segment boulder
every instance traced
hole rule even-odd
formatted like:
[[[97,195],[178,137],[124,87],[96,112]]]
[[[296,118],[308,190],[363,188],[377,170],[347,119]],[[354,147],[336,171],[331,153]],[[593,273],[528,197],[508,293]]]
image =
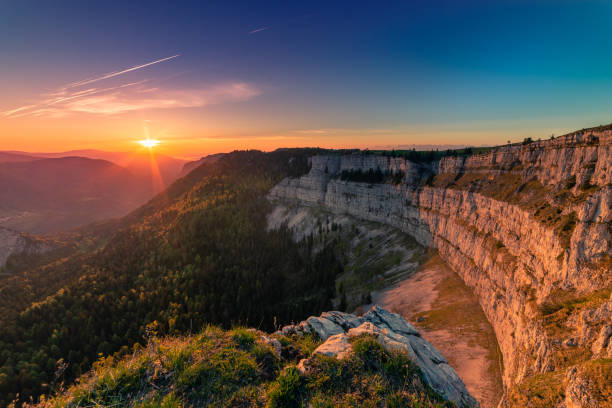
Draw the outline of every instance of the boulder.
[[[319,317],[311,317],[306,320],[306,326],[303,322],[288,329],[283,328],[280,333],[289,332],[304,333],[304,329],[296,331],[296,327],[308,327],[325,341],[313,352],[313,356],[318,355],[324,355],[341,359],[349,357],[353,351],[351,343],[352,338],[366,334],[373,336],[386,350],[405,352],[408,356],[421,370],[424,382],[448,400],[461,407],[478,407],[478,402],[470,395],[462,381],[443,355],[429,343],[420,336],[419,332],[398,314],[391,313],[375,305],[367,313],[360,317],[340,312],[330,312],[324,313]],[[297,366],[298,370],[304,374],[308,373],[311,365],[309,359],[302,359]]]

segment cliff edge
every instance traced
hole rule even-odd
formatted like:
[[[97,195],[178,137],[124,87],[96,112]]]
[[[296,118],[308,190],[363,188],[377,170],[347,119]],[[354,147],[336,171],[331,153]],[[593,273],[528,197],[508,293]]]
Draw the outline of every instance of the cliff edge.
[[[89,375],[56,397],[39,403],[45,407],[116,406],[149,407],[154,406],[236,406],[244,407],[353,406],[460,407],[478,407],[477,403],[444,358],[401,317],[376,307],[361,317],[333,311],[317,317],[311,317],[295,326],[287,326],[272,335],[253,329],[239,328],[227,331],[209,326],[199,334],[183,337],[151,338],[146,347],[123,359],[104,358],[97,362]]]
[[[591,372],[580,392],[601,404],[608,395],[610,381],[602,390],[597,379],[612,380],[610,336],[612,274],[611,270],[612,158],[612,130],[602,128],[581,131],[550,140],[496,147],[485,153],[474,155],[450,155],[435,161],[377,154],[324,155],[312,157],[310,174],[297,179],[285,179],[270,192],[270,199],[327,210],[394,226],[411,235],[421,244],[436,248],[445,262],[454,269],[474,292],[493,327],[503,356],[503,379],[507,393],[501,405],[522,406],[525,402],[539,406],[574,406],[570,400],[577,372]],[[538,376],[548,376],[547,382],[557,391],[543,395],[532,382]],[[589,371],[584,364],[597,367]]]

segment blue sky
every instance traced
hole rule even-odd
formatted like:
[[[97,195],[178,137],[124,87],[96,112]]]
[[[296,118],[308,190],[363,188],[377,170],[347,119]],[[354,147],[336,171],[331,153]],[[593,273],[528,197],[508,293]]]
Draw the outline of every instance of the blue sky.
[[[17,146],[6,138],[21,133],[26,140],[43,127],[56,132],[87,134],[87,130],[104,123],[106,135],[97,134],[80,142],[75,136],[63,145],[93,146],[109,140],[117,143],[148,120],[155,122],[176,145],[187,140],[191,150],[200,145],[208,151],[211,139],[236,140],[236,147],[298,145],[365,146],[419,143],[493,144],[528,136],[537,137],[610,122],[612,105],[608,100],[612,90],[612,1],[423,1],[359,2],[159,2],[43,1],[3,1],[0,5],[0,88],[5,90],[0,98],[0,112],[34,104],[46,92],[72,82],[139,65],[177,54],[181,56],[107,80],[154,81],[150,89],[189,99],[188,90],[201,89],[198,101],[169,106],[147,102],[124,111],[55,112],[51,119],[42,114],[24,118],[0,117],[0,136],[7,145]],[[241,84],[249,88],[243,95],[227,89],[228,84]],[[134,95],[116,96],[115,102]]]

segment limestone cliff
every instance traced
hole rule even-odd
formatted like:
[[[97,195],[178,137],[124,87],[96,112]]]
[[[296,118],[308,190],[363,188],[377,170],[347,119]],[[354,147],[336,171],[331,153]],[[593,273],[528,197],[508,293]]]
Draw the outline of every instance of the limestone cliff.
[[[609,356],[610,313],[596,313],[604,305],[610,305],[611,270],[612,158],[612,130],[590,130],[578,132],[551,140],[497,147],[483,154],[468,156],[447,156],[438,161],[411,161],[404,158],[365,154],[314,156],[309,174],[297,179],[285,179],[270,192],[271,199],[290,201],[309,206],[321,206],[331,211],[395,226],[415,237],[421,244],[437,248],[441,256],[475,292],[486,315],[494,328],[503,357],[505,388],[511,390],[537,373],[561,372],[598,356]],[[367,172],[372,169],[385,176],[383,182],[369,183],[350,181],[355,171]],[[607,344],[597,355],[592,351],[598,343]]]
[[[14,254],[20,254],[24,253],[28,254],[45,252],[51,249],[51,245],[28,235],[6,228],[0,227],[0,267],[3,267],[10,256]]]

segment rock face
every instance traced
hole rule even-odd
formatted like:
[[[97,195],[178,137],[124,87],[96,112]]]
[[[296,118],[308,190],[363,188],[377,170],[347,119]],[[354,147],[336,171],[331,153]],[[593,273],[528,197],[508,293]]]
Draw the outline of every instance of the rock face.
[[[52,246],[34,238],[13,230],[0,227],[0,267],[4,266],[8,258],[13,254],[26,253],[30,254],[35,253],[45,252],[51,249]]]
[[[473,290],[495,331],[504,361],[504,386],[508,388],[534,374],[560,369],[555,354],[558,346],[545,329],[539,311],[544,302],[558,298],[559,293],[583,296],[612,286],[611,258],[612,172],[612,130],[579,132],[551,140],[521,145],[502,146],[483,154],[466,157],[446,157],[438,161],[417,163],[404,158],[362,154],[314,156],[310,174],[297,179],[285,179],[270,192],[270,199],[316,207],[394,226],[415,237],[421,244],[437,248],[441,256]],[[404,173],[401,182],[364,183],[342,180],[342,171],[380,169],[383,174]],[[609,344],[608,328],[586,337],[601,356],[600,345]],[[609,311],[605,311],[607,320],[612,319]],[[590,350],[591,344],[581,344]]]
[[[335,311],[324,313],[319,317],[311,317],[297,325],[285,326],[280,332],[285,335],[294,334],[315,333],[325,342],[314,351],[313,355],[321,354],[342,359],[348,357],[352,352],[352,346],[349,340],[354,337],[365,334],[373,335],[385,349],[404,352],[408,354],[410,359],[421,369],[424,381],[437,392],[460,407],[477,407],[478,403],[468,392],[464,384],[456,373],[448,364],[447,360],[429,343],[421,337],[418,331],[399,315],[375,306],[369,311],[360,317],[354,315]],[[308,371],[309,363],[308,358],[299,362],[298,369],[304,373]]]

